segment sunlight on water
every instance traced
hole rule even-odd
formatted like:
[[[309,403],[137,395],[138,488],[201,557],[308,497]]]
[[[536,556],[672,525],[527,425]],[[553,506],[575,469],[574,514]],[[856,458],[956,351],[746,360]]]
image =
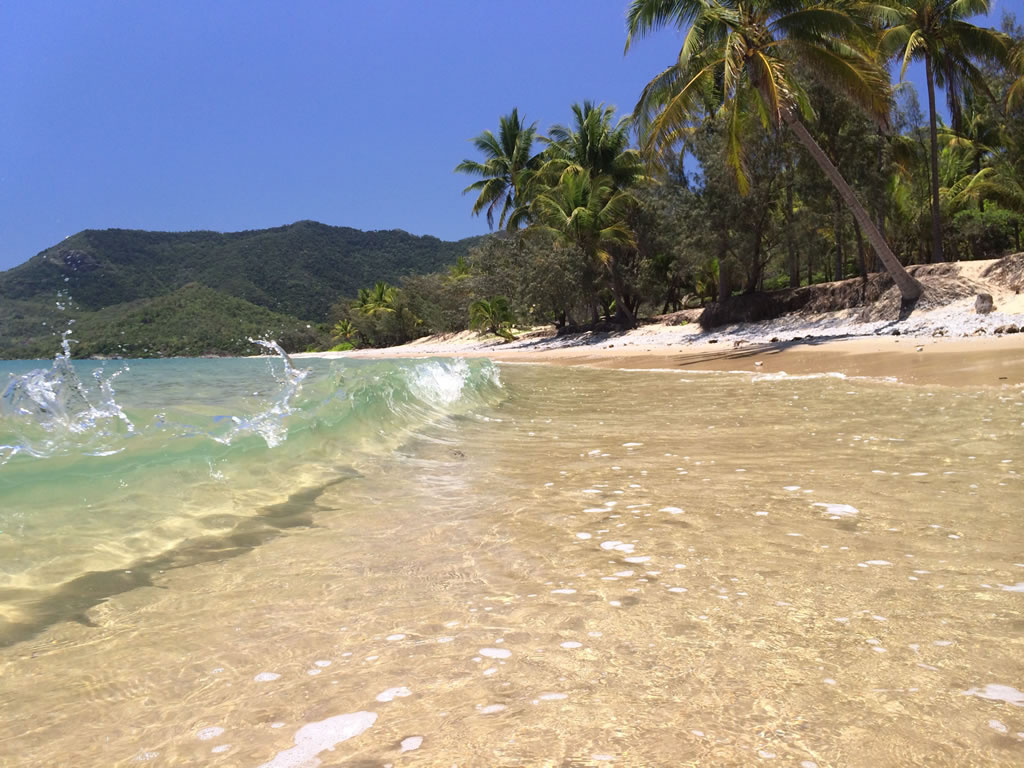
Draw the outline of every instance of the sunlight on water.
[[[15,503],[0,511],[1,596],[6,647],[0,649],[0,744],[23,765],[285,766],[326,765],[684,765],[1019,765],[1024,757],[1023,535],[1021,529],[1024,392],[913,387],[866,380],[606,371],[507,366],[441,360],[365,363],[312,361],[285,401],[289,366],[277,356],[261,360],[134,362],[118,380],[117,400],[136,431],[120,435],[122,452],[101,458],[67,451],[40,458],[18,453],[0,469],[0,490]],[[272,409],[281,401],[285,439],[271,447],[257,428],[221,443],[226,430]]]

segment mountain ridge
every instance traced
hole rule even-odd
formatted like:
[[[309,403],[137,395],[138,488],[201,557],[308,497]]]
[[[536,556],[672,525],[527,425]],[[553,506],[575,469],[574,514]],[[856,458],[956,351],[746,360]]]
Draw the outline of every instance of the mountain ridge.
[[[365,231],[304,220],[278,227],[225,233],[202,230],[179,232],[119,229],[83,230],[0,274],[0,357],[35,356],[53,344],[54,327],[76,317],[80,329],[113,331],[112,322],[136,323],[137,315],[112,310],[117,307],[169,297],[187,286],[203,286],[214,293],[206,295],[213,306],[265,322],[270,318],[256,308],[272,313],[279,325],[287,320],[314,325],[328,322],[333,304],[380,280],[395,282],[404,275],[434,272],[456,262],[482,237],[451,241],[394,230]],[[195,340],[204,353],[237,353],[236,344],[221,348],[222,339],[211,326],[209,335]],[[102,348],[109,355],[119,338],[82,339],[81,350]],[[181,348],[161,331],[145,351]],[[171,326],[173,301],[161,303],[159,315]],[[138,337],[136,325],[116,330],[116,336]],[[217,315],[202,311],[202,322],[217,325]],[[193,290],[184,305],[192,306],[198,294]],[[69,301],[69,309],[62,311],[55,305]],[[122,352],[141,355],[143,350],[131,348]]]

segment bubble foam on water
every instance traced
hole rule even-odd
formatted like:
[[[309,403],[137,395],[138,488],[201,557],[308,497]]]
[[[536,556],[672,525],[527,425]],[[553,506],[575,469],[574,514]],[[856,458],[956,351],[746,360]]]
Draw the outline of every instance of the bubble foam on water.
[[[509,658],[512,654],[508,649],[494,648],[483,648],[479,650],[479,654],[485,657],[503,659]]]
[[[425,738],[421,736],[411,736],[402,740],[400,744],[400,752],[412,751],[418,749],[422,744]]]
[[[860,511],[849,504],[815,502],[812,506],[825,508],[825,514],[837,517],[847,517],[857,515]]]
[[[254,676],[253,680],[257,682],[268,682],[276,680],[282,676],[278,673],[270,672],[263,672]]]
[[[334,749],[338,744],[360,735],[371,727],[377,720],[377,712],[360,711],[354,713],[339,715],[305,725],[297,731],[294,737],[295,746],[290,749],[278,752],[272,760],[259,766],[258,768],[302,768],[319,764],[318,755],[322,752]]]
[[[1003,701],[1019,707],[1024,705],[1024,692],[1010,686],[1001,684],[988,684],[981,688],[971,688],[964,692],[965,695],[969,695],[988,700]]]
[[[403,686],[401,687],[395,687],[387,689],[376,696],[376,701],[385,703],[393,701],[396,698],[401,698],[410,696],[412,693],[409,688]]]

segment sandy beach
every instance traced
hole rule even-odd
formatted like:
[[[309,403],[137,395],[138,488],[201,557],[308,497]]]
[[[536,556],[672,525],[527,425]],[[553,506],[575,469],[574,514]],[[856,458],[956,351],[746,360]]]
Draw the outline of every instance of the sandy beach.
[[[1024,310],[1024,300],[1014,278],[993,278],[993,266],[1000,261],[1017,269],[1020,256],[998,260],[957,263],[950,274],[927,279],[934,298],[904,317],[886,317],[886,296],[871,306],[823,313],[794,313],[766,321],[725,326],[706,331],[696,322],[701,310],[692,310],[657,319],[629,331],[556,335],[554,327],[543,327],[524,332],[513,342],[469,331],[443,336],[430,336],[400,347],[300,354],[294,357],[392,358],[397,357],[484,357],[507,363],[541,363],[627,369],[674,369],[696,371],[740,371],[763,375],[810,375],[827,373],[898,380],[905,383],[926,385],[1019,387],[1024,385]],[[994,311],[980,314],[974,307],[979,293],[993,296]]]

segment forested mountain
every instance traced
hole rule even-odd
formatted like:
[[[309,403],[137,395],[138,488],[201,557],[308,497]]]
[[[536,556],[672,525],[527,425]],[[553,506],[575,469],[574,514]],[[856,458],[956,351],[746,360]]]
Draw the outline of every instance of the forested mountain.
[[[305,221],[282,227],[233,233],[199,232],[170,233],[132,230],[85,230],[44,251],[23,264],[0,274],[0,357],[49,356],[56,347],[53,334],[76,319],[77,355],[95,353],[136,355],[241,353],[245,335],[288,329],[293,348],[314,342],[317,324],[326,322],[332,305],[373,282],[436,271],[465,256],[476,238],[451,243],[427,236],[418,237],[399,230],[370,232]]]

